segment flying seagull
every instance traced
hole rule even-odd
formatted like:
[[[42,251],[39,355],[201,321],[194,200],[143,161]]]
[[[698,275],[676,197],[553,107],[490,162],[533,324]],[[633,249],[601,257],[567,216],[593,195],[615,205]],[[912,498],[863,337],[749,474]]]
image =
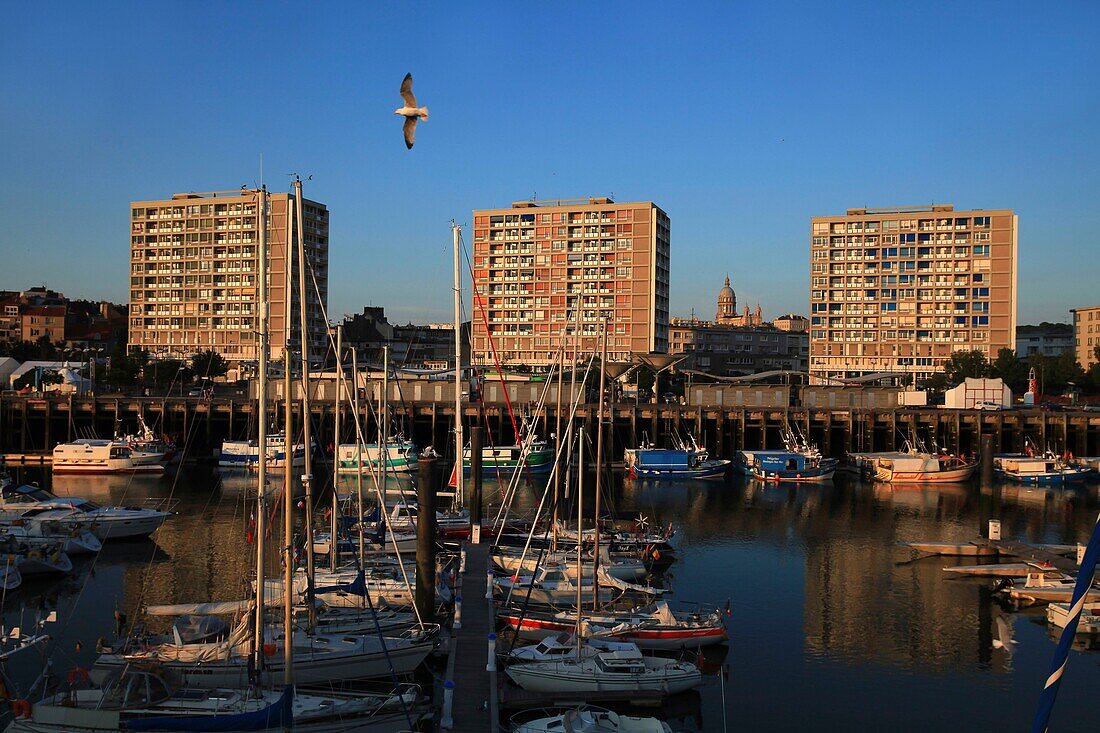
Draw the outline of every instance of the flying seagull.
[[[428,109],[424,107],[418,107],[417,102],[412,90],[413,79],[411,73],[406,73],[400,88],[400,94],[404,102],[403,106],[395,110],[394,114],[406,117],[403,129],[405,142],[408,149],[413,148],[416,127],[418,119],[428,120]]]

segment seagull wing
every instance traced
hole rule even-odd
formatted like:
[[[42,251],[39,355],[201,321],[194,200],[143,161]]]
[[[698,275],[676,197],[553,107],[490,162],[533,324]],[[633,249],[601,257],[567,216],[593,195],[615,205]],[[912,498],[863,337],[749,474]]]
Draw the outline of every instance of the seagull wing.
[[[411,73],[407,73],[403,80],[400,89],[400,95],[405,102],[406,106],[415,108],[417,105],[416,99],[412,90],[413,81]]]
[[[416,117],[407,117],[403,127],[404,138],[407,148],[410,149],[413,147],[416,127],[418,121]]]

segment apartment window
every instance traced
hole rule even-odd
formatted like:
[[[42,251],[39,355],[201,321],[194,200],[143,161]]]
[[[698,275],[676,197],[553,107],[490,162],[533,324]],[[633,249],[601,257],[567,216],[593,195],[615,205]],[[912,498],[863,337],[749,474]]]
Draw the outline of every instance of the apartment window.
[[[989,287],[984,287],[980,288],[972,288],[972,297],[977,298],[982,297],[984,298],[989,297]]]
[[[980,216],[978,217],[974,217],[974,222],[973,226],[976,228],[988,228],[990,225],[990,217],[986,216]]]

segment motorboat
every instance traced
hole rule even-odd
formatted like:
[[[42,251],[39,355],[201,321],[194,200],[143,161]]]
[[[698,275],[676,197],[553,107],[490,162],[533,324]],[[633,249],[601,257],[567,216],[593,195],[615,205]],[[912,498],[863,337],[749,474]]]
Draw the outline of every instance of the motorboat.
[[[353,474],[360,470],[367,472],[380,470],[385,463],[386,472],[394,474],[410,474],[416,471],[419,459],[419,449],[415,443],[401,436],[397,436],[382,446],[378,443],[341,444],[336,447],[336,471],[342,474]]]
[[[966,461],[958,457],[940,453],[921,452],[914,449],[907,449],[902,451],[855,454],[849,457],[849,462],[861,467],[861,472],[878,482],[891,483],[960,483],[969,481],[978,465],[976,461]]]
[[[532,692],[576,694],[587,699],[599,699],[602,693],[629,693],[671,695],[697,687],[702,681],[700,670],[693,664],[668,658],[645,656],[636,650],[602,651],[582,658],[566,658],[549,661],[514,664],[507,667],[506,674],[521,688]]]
[[[1100,602],[1084,603],[1078,622],[1076,634],[1100,634]],[[1070,619],[1070,604],[1053,602],[1047,605],[1046,616],[1049,623],[1059,628],[1065,628]]]
[[[593,706],[584,705],[560,712],[546,709],[523,712],[512,717],[510,730],[514,733],[559,733],[571,731],[577,733],[672,733],[672,729],[666,723],[655,718],[627,716]]]
[[[442,537],[469,536],[471,517],[468,509],[436,511],[436,525],[437,531]],[[418,505],[411,501],[403,501],[395,504],[386,518],[386,525],[389,531],[399,533],[415,533],[417,528]]]
[[[69,532],[86,529],[101,540],[146,537],[158,529],[172,513],[158,508],[142,507],[101,506],[85,499],[76,497],[61,498],[40,487],[27,485],[15,486],[7,485],[0,492],[0,524],[7,524],[19,520],[52,522]],[[171,503],[157,502],[156,506],[170,507]]]
[[[73,567],[72,561],[62,549],[60,542],[32,545],[25,544],[17,538],[0,531],[0,556],[7,556],[22,576],[66,574],[72,571]]]
[[[259,448],[257,440],[246,440],[244,441],[223,441],[218,460],[219,468],[255,468],[259,459]],[[273,468],[286,467],[286,439],[282,432],[268,434],[265,441],[267,448],[266,452],[267,466]],[[295,443],[292,447],[292,467],[304,466],[306,448],[304,443]]]
[[[1025,606],[1039,603],[1058,602],[1069,602],[1076,586],[1076,580],[1071,578],[1048,578],[1045,574],[1032,572],[1027,574],[1026,579],[1007,579],[998,582],[997,591],[1019,605]],[[1100,589],[1093,583],[1085,593],[1085,603],[1100,602]]]
[[[719,611],[696,608],[691,610],[672,610],[667,601],[658,601],[646,607],[620,612],[602,612],[586,616],[583,621],[587,636],[634,643],[643,650],[669,650],[690,649],[724,643],[729,637]],[[571,633],[576,627],[576,617],[574,612],[545,612],[517,607],[507,607],[498,612],[498,619],[515,631],[520,638],[531,640],[543,639],[547,633]]]
[[[730,469],[731,461],[724,459],[711,459],[705,449],[700,449],[692,436],[687,442],[679,441],[678,447],[673,449],[661,449],[645,443],[639,448],[625,450],[624,463],[628,475],[635,478],[654,478],[720,480],[725,479]]]
[[[137,463],[144,464],[160,463],[165,464],[172,462],[177,456],[175,443],[166,436],[158,436],[145,422],[143,417],[139,414],[138,419],[138,432],[134,434],[116,434],[114,441],[124,443],[130,447],[133,460]]]
[[[362,733],[382,733],[406,728],[411,720],[418,721],[426,717],[428,712],[416,685],[404,685],[387,694],[343,693],[298,693],[291,685],[279,692],[250,690],[246,687],[194,689],[178,682],[166,670],[129,667],[112,674],[99,688],[65,690],[31,705],[25,714],[16,715],[6,733],[99,733],[112,730],[141,730],[156,733],[164,731],[283,731],[290,727],[303,733],[336,733],[341,730]]]
[[[97,439],[79,439],[70,443],[62,443],[55,446],[52,453],[52,469],[54,474],[71,473],[87,474],[104,473],[157,473],[165,471],[158,459],[151,463],[141,456],[135,457],[133,451],[128,443],[113,440]]]
[[[81,527],[66,528],[53,521],[30,518],[32,519],[18,519],[0,529],[0,533],[16,538],[22,543],[30,547],[38,547],[60,543],[62,551],[71,556],[97,553],[102,547],[102,543],[96,535],[88,529]]]

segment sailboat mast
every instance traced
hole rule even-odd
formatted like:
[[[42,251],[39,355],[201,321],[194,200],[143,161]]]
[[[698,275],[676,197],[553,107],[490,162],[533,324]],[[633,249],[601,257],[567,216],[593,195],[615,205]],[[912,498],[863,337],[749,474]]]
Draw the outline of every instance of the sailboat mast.
[[[344,375],[342,359],[342,324],[335,326],[336,334],[336,360],[337,376],[334,424],[333,473],[333,489],[331,513],[330,540],[330,549],[329,556],[331,572],[335,573],[337,562],[337,542],[339,502],[338,495],[340,461],[339,452],[341,437],[341,394],[345,387]]]
[[[563,378],[562,373],[564,366],[565,347],[564,330],[559,345],[559,358],[557,380],[556,409],[555,454],[555,460],[559,462],[561,457],[562,431],[562,400]],[[558,548],[558,528],[560,492],[562,481],[562,472],[559,465],[553,472],[554,484],[553,488],[554,494],[552,525],[552,551],[556,552]]]
[[[309,361],[309,336],[307,312],[306,261],[304,238],[302,181],[296,176],[295,185],[298,273],[300,346],[302,370],[301,376],[302,398],[303,441],[305,448],[303,482],[304,493],[306,538],[307,602],[310,632],[314,628],[316,612],[314,601],[314,576],[315,568],[312,538],[313,516],[312,477],[312,434],[310,400]]]
[[[464,446],[462,422],[462,367],[461,352],[462,348],[461,325],[461,281],[460,258],[460,226],[452,222],[454,279],[454,326],[455,348],[455,441],[456,479],[455,496],[458,506],[464,505],[464,471],[463,462]]]
[[[604,429],[603,424],[604,402],[607,354],[607,319],[603,320],[601,359],[597,421],[596,475],[595,494],[595,522],[593,567],[594,595],[593,610],[597,609],[599,605],[599,583],[598,572],[600,565],[600,514],[603,467],[603,451]]]
[[[283,551],[284,581],[283,617],[284,637],[283,655],[284,667],[284,685],[293,685],[293,646],[291,639],[293,620],[293,609],[292,598],[294,574],[293,551],[293,459],[294,436],[291,392],[292,382],[291,291],[293,260],[293,251],[288,240],[284,261],[285,272],[284,295],[283,403],[284,411],[284,472],[283,493],[284,545]]]
[[[358,516],[357,520],[358,538],[359,564],[362,570],[364,555],[364,542],[363,525],[364,515],[362,469],[362,442],[359,427],[360,410],[359,399],[357,354],[357,349],[352,348],[353,396],[353,408],[355,416],[356,426],[355,436],[356,446],[355,456],[356,465],[357,506]],[[387,519],[380,514],[379,521],[384,523]]]
[[[383,374],[381,400],[379,437],[380,447],[379,453],[381,466],[381,487],[380,498],[382,502],[380,510],[381,515],[385,515],[386,509],[385,496],[387,489],[386,483],[390,458],[389,449],[389,435],[388,431],[389,419],[388,401],[389,397],[389,345],[384,345],[383,350]]]
[[[577,490],[577,589],[576,603],[577,607],[577,622],[575,634],[577,638],[578,650],[577,658],[581,659],[582,631],[581,633],[582,615],[583,566],[582,562],[583,534],[582,524],[583,518],[584,455],[584,430],[577,432],[578,449]]]
[[[257,357],[258,367],[257,399],[259,408],[258,431],[258,457],[257,466],[258,482],[256,516],[256,573],[255,632],[254,636],[255,658],[254,665],[258,678],[262,679],[263,659],[263,626],[265,591],[265,576],[264,572],[266,517],[266,491],[267,469],[266,461],[267,439],[267,381],[268,359],[268,315],[269,307],[267,285],[267,196],[266,187],[261,186],[257,195],[258,259],[258,353]]]

